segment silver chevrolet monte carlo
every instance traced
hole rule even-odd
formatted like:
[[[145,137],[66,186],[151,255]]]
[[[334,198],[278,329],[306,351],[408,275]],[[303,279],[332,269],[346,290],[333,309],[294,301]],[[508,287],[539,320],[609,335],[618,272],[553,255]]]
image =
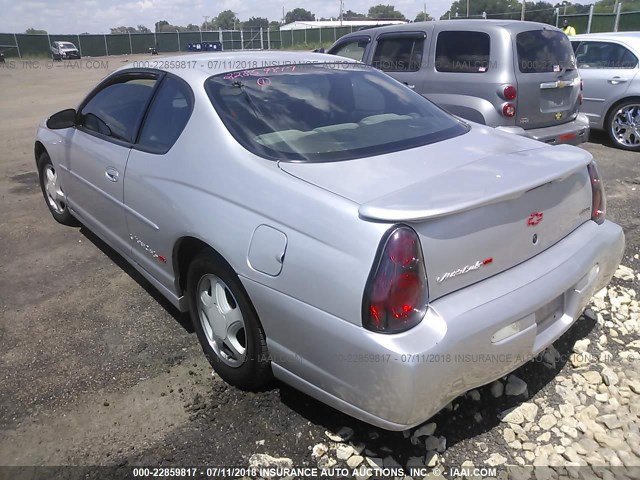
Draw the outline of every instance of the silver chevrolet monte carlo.
[[[220,377],[242,389],[256,389],[275,377],[350,415],[389,430],[401,430],[422,423],[460,393],[499,378],[535,356],[563,334],[580,315],[593,293],[607,284],[621,259],[625,241],[621,228],[605,219],[605,193],[590,153],[575,147],[548,145],[455,118],[386,74],[356,62],[315,53],[237,52],[212,56],[186,56],[120,69],[103,80],[76,109],[59,112],[40,125],[34,150],[44,198],[55,220],[67,225],[79,220],[123,256],[180,310],[189,312],[204,352]]]

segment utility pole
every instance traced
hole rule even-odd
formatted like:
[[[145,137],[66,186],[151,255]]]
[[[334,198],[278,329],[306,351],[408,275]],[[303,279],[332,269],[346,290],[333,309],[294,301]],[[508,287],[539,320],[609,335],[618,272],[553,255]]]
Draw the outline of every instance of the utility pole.
[[[343,24],[343,16],[344,0],[340,0],[340,16],[339,14],[340,22],[341,27]]]
[[[525,18],[526,0],[522,0],[521,20],[522,21],[526,20],[525,19]]]
[[[470,8],[469,1],[471,0],[467,0],[467,18],[469,18],[470,12]]]
[[[205,20],[205,30],[208,26],[208,19],[211,17],[207,15],[203,15],[203,17]]]

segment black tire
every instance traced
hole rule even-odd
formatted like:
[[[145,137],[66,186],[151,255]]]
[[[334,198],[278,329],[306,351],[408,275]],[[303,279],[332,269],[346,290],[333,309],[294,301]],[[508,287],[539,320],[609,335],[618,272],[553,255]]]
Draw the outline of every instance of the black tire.
[[[629,145],[624,143],[619,139],[618,139],[614,130],[614,121],[617,115],[617,113],[624,109],[629,108],[636,112],[636,116],[640,115],[640,99],[629,99],[621,102],[613,106],[607,116],[606,123],[606,128],[608,136],[615,147],[618,148],[629,151],[633,151],[637,152],[640,151],[640,136],[633,133],[631,139],[636,145]],[[636,131],[639,129],[636,126]]]
[[[272,380],[272,374],[265,333],[261,325],[257,314],[245,290],[236,274],[222,257],[212,250],[205,250],[196,256],[189,266],[187,280],[187,292],[190,316],[194,328],[205,355],[217,374],[228,383],[243,390],[256,390],[262,388]],[[212,275],[217,277],[227,286],[226,294],[231,294],[235,308],[239,308],[244,324],[244,332],[243,336],[246,352],[245,357],[239,365],[231,366],[226,362],[215,352],[205,331],[201,317],[200,301],[198,289],[201,281],[206,283],[206,278]]]
[[[52,204],[46,189],[46,170],[49,168],[53,169],[55,174],[55,169],[47,152],[43,152],[40,156],[37,163],[38,169],[39,182],[45,201],[45,203],[54,219],[59,223],[69,226],[78,226],[79,224],[77,220],[72,216],[65,203],[61,211],[56,211]]]

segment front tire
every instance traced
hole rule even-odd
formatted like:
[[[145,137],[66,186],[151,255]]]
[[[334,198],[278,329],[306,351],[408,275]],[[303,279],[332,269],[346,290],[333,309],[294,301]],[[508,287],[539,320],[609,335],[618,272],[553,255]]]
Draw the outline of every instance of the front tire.
[[[63,191],[57,169],[52,163],[50,158],[47,152],[43,152],[37,161],[40,186],[47,206],[51,214],[56,221],[64,225],[71,226],[78,226],[76,219],[71,214],[67,206],[66,200],[66,196]]]
[[[622,102],[613,107],[607,118],[607,131],[610,138],[616,147],[626,150],[633,151],[640,151],[640,101],[636,100]]]
[[[198,255],[192,262],[188,270],[187,291],[190,314],[193,325],[205,355],[218,375],[228,383],[244,390],[253,390],[261,388],[271,380],[272,375],[265,334],[254,308],[245,290],[236,274],[221,257],[211,250],[206,250]]]

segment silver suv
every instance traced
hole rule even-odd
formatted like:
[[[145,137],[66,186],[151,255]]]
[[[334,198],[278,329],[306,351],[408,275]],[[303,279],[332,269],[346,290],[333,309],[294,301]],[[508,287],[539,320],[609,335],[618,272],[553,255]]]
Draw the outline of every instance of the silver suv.
[[[54,41],[51,46],[52,59],[59,61],[65,59],[80,59],[81,57],[80,53],[78,49],[73,43],[65,41]]]
[[[582,85],[571,45],[566,35],[560,29],[540,23],[503,20],[458,20],[414,23],[362,30],[342,37],[332,46],[328,53],[359,60],[382,70],[452,113],[465,119],[536,139],[551,144],[579,144],[588,140],[589,120],[579,110],[582,100]]]

